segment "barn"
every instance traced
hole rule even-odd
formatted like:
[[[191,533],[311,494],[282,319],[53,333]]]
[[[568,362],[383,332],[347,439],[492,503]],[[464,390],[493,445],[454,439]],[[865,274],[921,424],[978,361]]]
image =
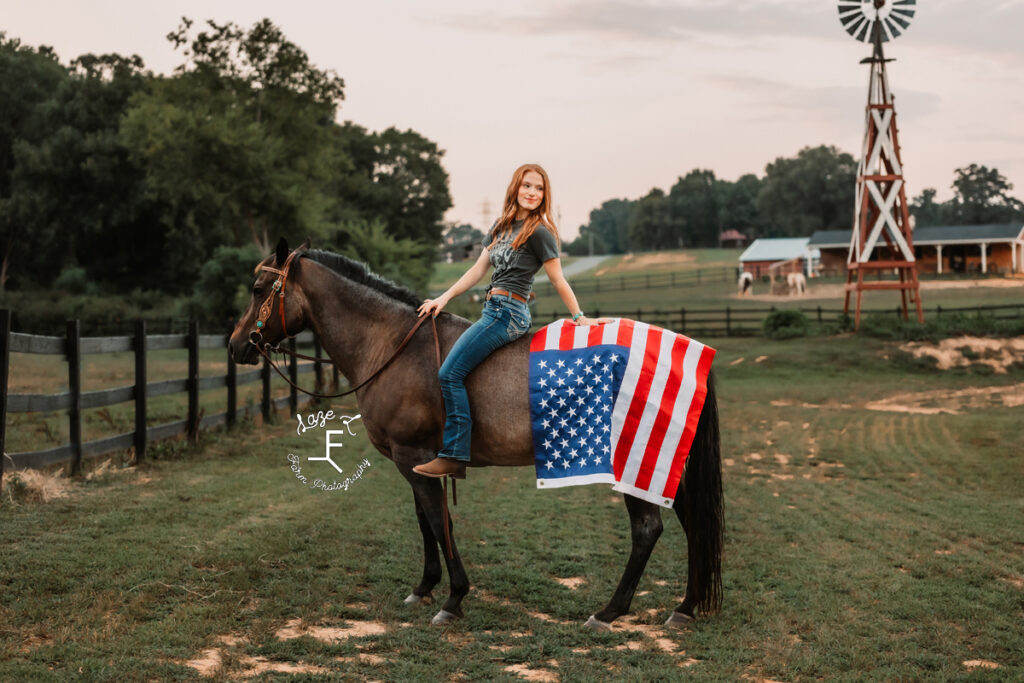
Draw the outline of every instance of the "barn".
[[[919,272],[942,273],[952,272],[993,273],[1024,273],[1024,223],[983,225],[922,227],[914,230],[913,241]],[[815,232],[808,242],[808,247],[820,250],[823,274],[837,275],[845,273],[851,235],[849,230]]]
[[[756,278],[767,277],[771,268],[776,265],[776,274],[803,271],[810,277],[813,267],[820,255],[819,250],[808,248],[809,238],[802,237],[798,238],[758,238],[739,257],[740,265],[744,272],[749,272]]]

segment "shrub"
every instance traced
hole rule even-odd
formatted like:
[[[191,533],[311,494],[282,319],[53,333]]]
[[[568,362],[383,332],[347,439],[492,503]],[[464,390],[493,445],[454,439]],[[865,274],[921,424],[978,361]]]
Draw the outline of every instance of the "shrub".
[[[89,281],[85,269],[81,267],[73,266],[64,269],[57,278],[54,286],[59,290],[73,294],[90,294],[95,293],[96,289],[95,284]]]
[[[787,339],[805,336],[808,334],[808,320],[805,314],[798,310],[780,310],[771,313],[764,319],[763,328],[765,335],[773,339]]]

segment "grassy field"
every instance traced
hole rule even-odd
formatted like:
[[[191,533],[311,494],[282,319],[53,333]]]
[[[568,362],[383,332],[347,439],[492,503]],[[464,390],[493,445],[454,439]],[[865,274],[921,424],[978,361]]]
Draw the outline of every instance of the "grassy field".
[[[371,465],[347,491],[311,490],[291,472],[288,454],[320,454],[322,433],[297,434],[291,422],[203,434],[201,451],[166,444],[144,468],[115,469],[70,485],[67,496],[42,505],[3,494],[0,519],[0,681],[106,680],[210,680],[519,680],[531,673],[543,680],[786,680],[1012,680],[1024,677],[1024,478],[1019,451],[1024,370],[1018,363],[1006,375],[969,369],[942,372],[907,359],[888,343],[852,336],[779,342],[756,339],[717,339],[727,522],[723,612],[680,632],[659,627],[681,597],[686,563],[684,536],[671,515],[634,600],[633,613],[609,633],[592,634],[580,624],[610,598],[628,553],[628,522],[620,498],[602,485],[537,492],[530,469],[473,471],[460,490],[455,532],[473,584],[462,621],[444,629],[428,625],[437,605],[406,607],[401,602],[420,577],[421,545],[407,486],[390,463],[372,451],[362,433],[346,442],[340,464],[350,474],[364,457]],[[938,396],[957,413],[871,411],[867,403],[885,397],[908,410],[934,410]],[[326,464],[302,462],[307,474],[321,473]],[[334,411],[354,415],[355,405],[337,404]]]

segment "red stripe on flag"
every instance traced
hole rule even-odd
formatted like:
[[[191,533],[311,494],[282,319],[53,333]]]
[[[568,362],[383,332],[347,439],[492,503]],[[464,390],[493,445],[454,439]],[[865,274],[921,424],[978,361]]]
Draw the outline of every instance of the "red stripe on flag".
[[[577,327],[574,323],[568,322],[563,322],[558,346],[559,350],[570,350],[574,348],[574,343],[575,331]]]
[[[588,335],[588,339],[587,346],[595,346],[601,344],[603,332],[603,325],[595,325],[590,327]]]
[[[547,333],[547,326],[543,327],[534,334],[531,341],[530,351],[533,352],[543,351],[545,349]]]
[[[662,329],[651,325],[648,329],[642,364],[636,383],[631,403],[624,421],[614,455],[614,463],[613,468],[615,479],[620,481],[627,460],[645,407],[654,375],[661,341]],[[623,382],[628,380],[624,377]]]
[[[705,346],[698,362],[696,370],[697,386],[687,414],[686,425],[680,440],[662,495],[674,499],[690,451],[699,419],[707,395],[707,379],[713,359],[715,355],[715,350]]]
[[[651,430],[651,436],[647,444],[641,465],[638,471],[634,485],[638,488],[647,490],[661,453],[663,441],[672,419],[672,414],[682,379],[682,371],[683,361],[690,340],[682,336],[677,336],[672,347],[670,357],[670,370],[660,403],[658,413]]]
[[[616,342],[617,345],[629,348],[632,343],[634,321],[623,318],[620,322]]]

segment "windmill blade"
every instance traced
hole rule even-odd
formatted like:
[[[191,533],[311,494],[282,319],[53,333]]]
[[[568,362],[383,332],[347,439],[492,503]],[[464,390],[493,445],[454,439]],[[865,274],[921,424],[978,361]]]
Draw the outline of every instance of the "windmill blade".
[[[862,42],[868,42],[871,38],[871,36],[875,22],[874,20],[867,20],[858,34],[853,37]]]
[[[838,10],[840,21],[844,29],[856,40],[867,43],[872,40],[876,23],[878,24],[881,41],[887,42],[901,36],[907,29],[916,12],[917,0],[885,0],[877,10],[874,0],[838,0]]]

